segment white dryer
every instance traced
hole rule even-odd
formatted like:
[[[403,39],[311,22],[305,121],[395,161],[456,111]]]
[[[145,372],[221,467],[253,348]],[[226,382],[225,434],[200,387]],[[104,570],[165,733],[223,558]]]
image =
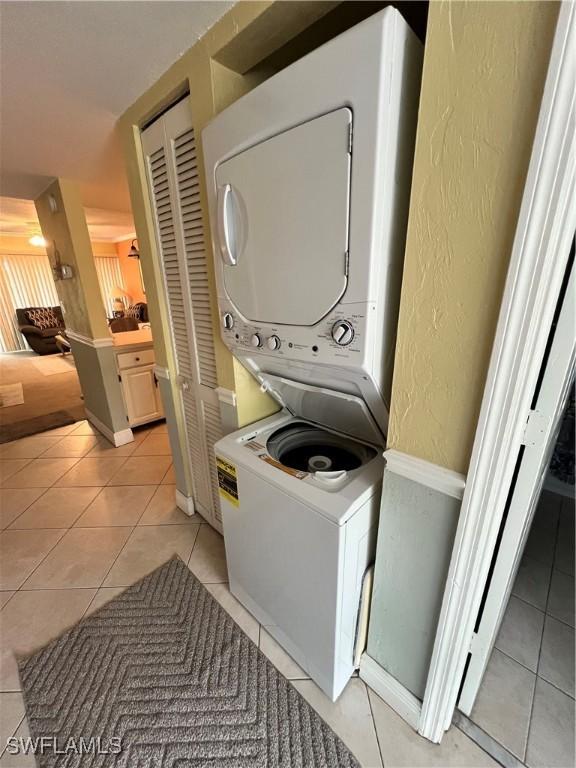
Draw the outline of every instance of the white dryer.
[[[408,208],[421,67],[422,46],[398,12],[390,6],[275,75],[225,109],[203,131],[202,135],[222,337],[232,352],[264,385],[268,373],[355,394],[364,400],[382,432],[386,432]]]
[[[231,590],[272,632],[332,699],[339,694],[353,669],[352,656],[361,578],[373,555],[382,470],[381,448],[385,441],[406,228],[422,54],[421,45],[397,11],[390,6],[264,82],[221,113],[202,133],[223,342],[284,408],[281,414],[223,438],[216,446],[221,489],[223,522]],[[281,445],[299,446],[307,466],[294,467]],[[311,429],[318,429],[315,455],[310,453]],[[342,466],[334,467],[334,456],[348,457]]]

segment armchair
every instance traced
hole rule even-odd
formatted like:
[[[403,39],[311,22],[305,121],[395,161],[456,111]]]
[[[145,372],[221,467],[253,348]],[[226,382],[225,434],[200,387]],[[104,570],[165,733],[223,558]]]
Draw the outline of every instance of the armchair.
[[[63,332],[65,328],[65,323],[60,306],[56,306],[49,308],[30,307],[24,308],[17,308],[16,312],[19,329],[32,349],[37,353],[41,355],[58,353],[59,349],[56,343],[55,337]],[[28,313],[42,309],[50,309],[56,318],[57,324],[53,326],[41,328],[31,318]]]

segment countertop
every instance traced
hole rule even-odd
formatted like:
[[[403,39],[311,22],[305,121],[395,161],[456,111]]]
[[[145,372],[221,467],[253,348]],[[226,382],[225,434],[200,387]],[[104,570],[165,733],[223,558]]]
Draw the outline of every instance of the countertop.
[[[122,348],[124,347],[145,345],[149,346],[153,344],[153,339],[151,331],[148,327],[143,329],[112,334],[114,346]]]

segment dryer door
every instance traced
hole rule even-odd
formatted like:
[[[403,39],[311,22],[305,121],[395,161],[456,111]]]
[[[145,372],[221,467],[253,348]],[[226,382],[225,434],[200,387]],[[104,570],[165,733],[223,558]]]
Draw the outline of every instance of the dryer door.
[[[226,292],[242,316],[253,322],[310,326],[316,323],[329,312],[344,294],[347,283],[347,262],[350,192],[350,144],[352,113],[348,108],[342,108],[286,131],[243,152],[218,166],[216,173],[218,192],[218,235]]]

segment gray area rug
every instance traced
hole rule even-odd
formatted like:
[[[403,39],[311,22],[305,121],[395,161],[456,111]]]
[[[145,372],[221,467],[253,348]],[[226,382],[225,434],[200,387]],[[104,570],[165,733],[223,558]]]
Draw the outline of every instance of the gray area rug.
[[[36,759],[42,768],[110,767],[119,768],[163,768],[251,766],[289,768],[321,766],[336,768],[360,765],[335,734],[261,652],[178,558],[174,558],[88,617],[71,630],[19,664],[28,720],[32,737],[56,738],[57,755],[51,743]]]

